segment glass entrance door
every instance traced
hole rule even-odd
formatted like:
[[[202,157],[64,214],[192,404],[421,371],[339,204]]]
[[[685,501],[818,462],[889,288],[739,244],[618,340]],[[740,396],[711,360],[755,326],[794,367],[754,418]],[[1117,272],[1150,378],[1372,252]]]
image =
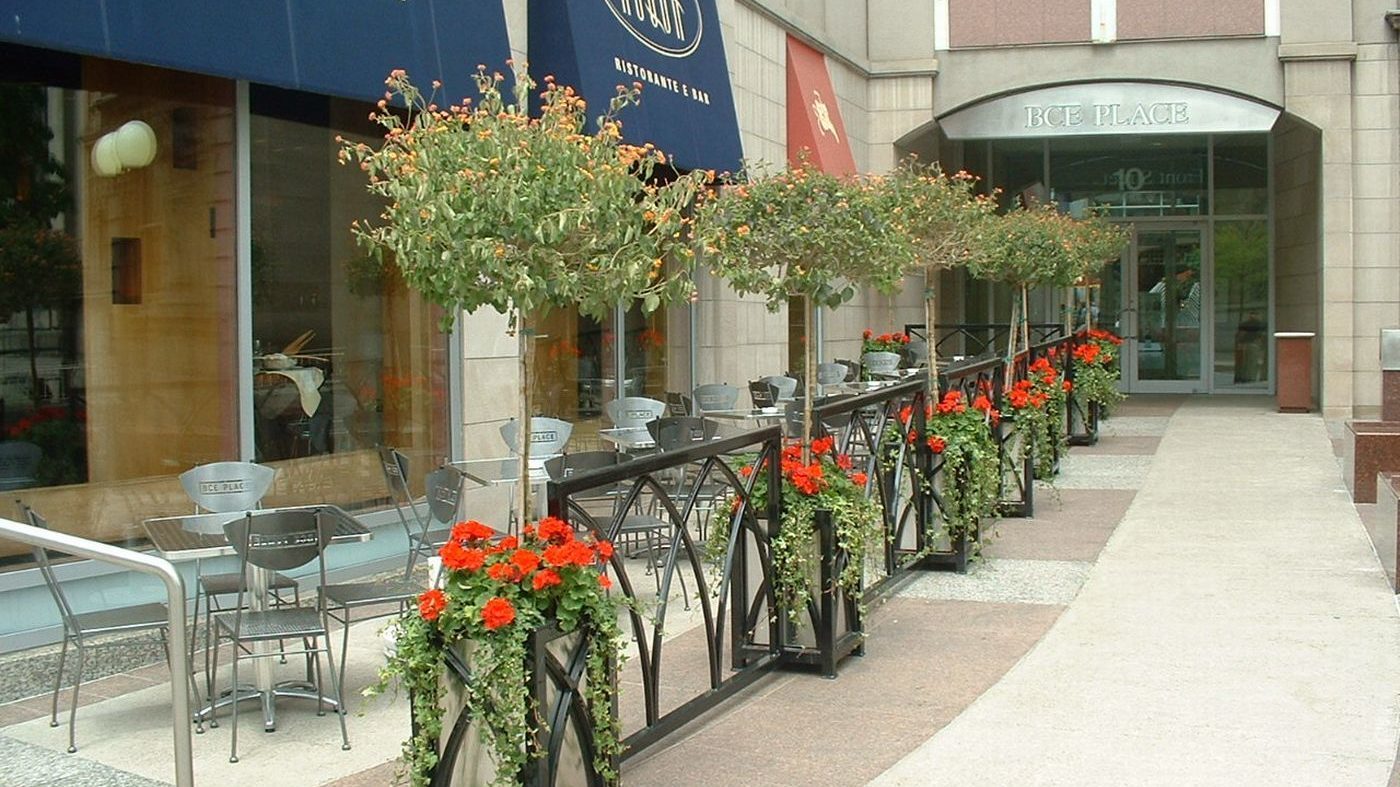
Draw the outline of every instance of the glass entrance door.
[[[1202,303],[1208,292],[1202,278],[1208,267],[1204,263],[1205,235],[1204,225],[1196,223],[1167,225],[1138,223],[1129,255],[1129,324],[1133,329],[1129,346],[1131,390],[1147,392],[1203,392],[1209,389],[1205,376],[1205,341],[1209,335],[1203,328],[1202,319],[1209,316]]]

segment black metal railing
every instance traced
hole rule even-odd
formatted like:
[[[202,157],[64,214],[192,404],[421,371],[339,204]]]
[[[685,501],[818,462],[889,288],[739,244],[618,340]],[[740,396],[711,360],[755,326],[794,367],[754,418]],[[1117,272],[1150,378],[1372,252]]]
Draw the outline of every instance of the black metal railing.
[[[939,358],[947,359],[956,356],[964,358],[984,358],[990,356],[1006,356],[1011,326],[1007,323],[958,323],[954,324],[935,324],[933,332],[935,337],[933,345]],[[1031,323],[1029,327],[1031,344],[1033,345],[1064,337],[1068,334],[1063,324],[1053,323]],[[920,323],[905,324],[905,332],[912,337],[926,341],[929,333],[926,324]]]
[[[677,450],[666,451],[547,483],[550,513],[616,543],[647,529],[646,570],[660,572],[657,592],[653,597],[628,574],[623,548],[617,549],[610,568],[617,586],[629,602],[628,625],[636,650],[619,679],[640,685],[642,708],[623,707],[625,761],[743,688],[780,662],[786,638],[774,586],[770,543],[780,520],[780,495],[769,495],[765,512],[752,511],[748,503],[760,472],[768,474],[769,489],[780,489],[781,429],[774,426]],[[701,624],[669,638],[665,626],[673,603],[671,589],[680,580],[682,603],[690,604],[688,588],[693,587]],[[707,540],[714,569],[706,571],[706,555],[691,530],[706,526],[724,529]],[[737,470],[744,465],[764,468],[745,477]],[[703,659],[703,676],[696,666]]]

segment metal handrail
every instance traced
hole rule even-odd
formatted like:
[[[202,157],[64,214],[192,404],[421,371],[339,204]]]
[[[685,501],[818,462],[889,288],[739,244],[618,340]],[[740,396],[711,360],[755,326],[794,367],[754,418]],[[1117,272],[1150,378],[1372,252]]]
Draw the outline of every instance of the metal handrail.
[[[168,598],[169,647],[172,659],[171,674],[175,775],[176,787],[193,787],[193,781],[190,696],[184,681],[176,679],[175,654],[186,654],[188,646],[185,593],[183,580],[173,564],[162,558],[63,533],[41,529],[0,517],[0,537],[114,565],[157,577],[164,582]]]

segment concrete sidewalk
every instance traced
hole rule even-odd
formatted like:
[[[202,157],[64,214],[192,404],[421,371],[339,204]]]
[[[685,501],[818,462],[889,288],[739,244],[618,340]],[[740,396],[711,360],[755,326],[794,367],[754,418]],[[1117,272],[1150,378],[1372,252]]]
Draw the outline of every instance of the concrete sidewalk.
[[[1010,671],[957,718],[871,783],[876,785],[1169,784],[1385,785],[1396,753],[1400,642],[1396,603],[1342,482],[1320,417],[1275,414],[1259,399],[1216,397],[1190,399],[1172,416],[1143,484],[1077,597],[1043,639]]]

